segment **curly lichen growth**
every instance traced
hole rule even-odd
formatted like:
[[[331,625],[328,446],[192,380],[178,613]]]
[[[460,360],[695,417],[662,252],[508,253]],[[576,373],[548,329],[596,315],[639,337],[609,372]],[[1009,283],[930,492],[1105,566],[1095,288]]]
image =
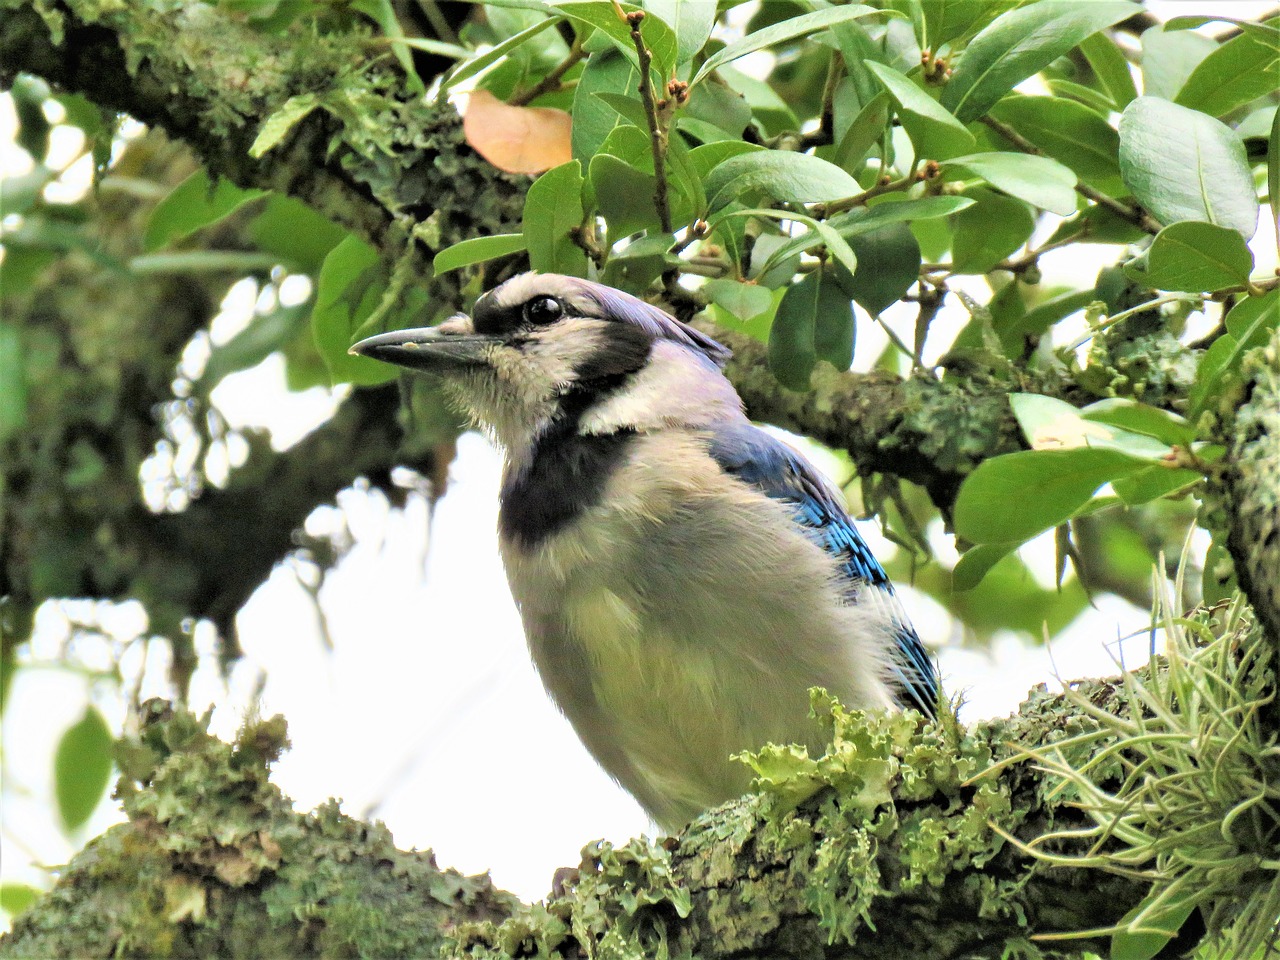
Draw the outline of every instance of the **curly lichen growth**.
[[[288,744],[281,717],[247,724],[233,744],[222,743],[207,732],[208,721],[154,700],[146,706],[147,720],[139,737],[121,743],[118,760],[125,775],[117,792],[130,819],[91,843],[69,866],[58,886],[17,922],[0,944],[3,957],[341,956],[345,957],[436,956],[450,923],[505,915],[517,902],[482,878],[438,869],[430,852],[399,852],[383,824],[358,822],[342,814],[333,800],[310,815],[295,813],[289,800],[268,779],[269,765]]]

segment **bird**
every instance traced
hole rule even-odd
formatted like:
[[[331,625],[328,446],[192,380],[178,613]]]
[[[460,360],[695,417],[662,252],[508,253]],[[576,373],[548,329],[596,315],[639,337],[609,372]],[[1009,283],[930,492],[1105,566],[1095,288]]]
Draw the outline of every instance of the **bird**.
[[[882,711],[912,708],[933,719],[940,698],[938,674],[880,564],[859,534],[840,494],[802,454],[746,418],[743,402],[722,370],[731,353],[719,342],[638,297],[586,279],[527,271],[481,295],[470,314],[456,314],[435,327],[391,331],[360,340],[350,352],[439,376],[452,399],[504,452],[498,531],[500,551],[533,662],[548,693],[600,766],[632,795],[661,829],[674,833],[702,811],[748,792],[751,770],[730,756],[772,743],[824,748],[820,727],[809,718],[810,688],[823,687],[849,708]]]

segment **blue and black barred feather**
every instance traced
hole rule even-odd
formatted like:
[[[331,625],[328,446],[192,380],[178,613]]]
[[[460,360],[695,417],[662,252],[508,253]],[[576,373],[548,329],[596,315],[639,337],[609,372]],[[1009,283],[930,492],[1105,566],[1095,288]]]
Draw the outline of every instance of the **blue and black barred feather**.
[[[859,585],[869,583],[893,595],[893,588],[886,572],[862,539],[844,505],[808,462],[766,432],[750,425],[733,425],[714,432],[708,450],[723,470],[771,497],[795,505],[797,521],[813,532],[823,547],[840,561],[840,568],[850,584],[850,599]],[[898,660],[894,669],[903,701],[921,710],[927,717],[936,717],[939,682],[935,667],[911,625],[903,617],[899,619]]]

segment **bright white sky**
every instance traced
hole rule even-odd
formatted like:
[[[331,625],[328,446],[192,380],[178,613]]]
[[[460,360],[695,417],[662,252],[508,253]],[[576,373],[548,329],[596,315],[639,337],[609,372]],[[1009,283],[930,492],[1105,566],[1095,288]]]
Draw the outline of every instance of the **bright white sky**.
[[[337,795],[351,815],[383,818],[400,846],[434,847],[440,863],[471,873],[491,869],[497,883],[528,899],[545,895],[555,867],[576,864],[580,847],[600,837],[619,842],[653,829],[636,804],[603,774],[547,699],[528,661],[516,611],[505,586],[495,535],[499,456],[481,437],[470,433],[461,440],[448,491],[430,523],[421,501],[394,515],[379,497],[349,490],[340,501],[357,544],[319,591],[333,651],[326,650],[312,600],[288,567],[280,567],[239,616],[245,655],[226,690],[208,661],[196,675],[193,703],[216,703],[215,730],[229,736],[241,720],[260,672],[265,671],[262,711],[287,716],[294,748],[278,763],[273,779],[305,810]],[[947,689],[968,691],[968,720],[1009,712],[1040,681],[1113,673],[1118,637],[1141,629],[1147,614],[1105,595],[1046,651],[1011,634],[997,639],[988,654],[956,647],[956,627],[936,604],[907,586],[904,600],[924,638],[939,651]],[[17,677],[4,734],[3,880],[44,884],[41,865],[58,865],[73,852],[52,823],[50,761],[58,737],[83,711],[88,684],[81,675],[63,670],[22,670]],[[301,398],[284,396],[281,363],[273,359],[219,387],[216,400],[233,424],[269,426],[283,444],[309,429],[331,402],[322,390]],[[1270,6],[1257,0],[1151,0],[1147,6],[1160,17],[1211,10],[1224,16],[1255,17]],[[1045,282],[1074,282],[1115,258],[1112,248],[1086,247],[1046,263]],[[67,629],[61,613],[46,608],[32,653],[35,662],[54,660]],[[859,330],[859,359],[876,356],[884,337],[864,321]],[[165,694],[163,662],[157,656],[148,665],[143,696]],[[1263,228],[1254,241],[1260,271],[1275,260],[1272,232]],[[939,342],[968,317],[953,308],[937,320]],[[1125,642],[1121,653],[1130,666],[1145,660],[1145,638]],[[100,690],[94,698],[117,726],[123,717],[118,700]],[[120,816],[106,803],[86,829],[87,839]],[[89,666],[106,662],[105,648],[82,642],[75,650]],[[1048,552],[1033,544],[1024,554],[1048,580]],[[0,145],[11,140],[12,110],[6,98],[0,118]],[[862,532],[882,556],[893,549],[868,522]],[[121,634],[138,629],[135,610],[113,614]],[[911,312],[889,314],[909,341]],[[203,627],[196,637],[207,651],[211,643]],[[981,300],[988,295],[980,280],[972,291]],[[333,512],[319,512],[317,523],[333,522]]]

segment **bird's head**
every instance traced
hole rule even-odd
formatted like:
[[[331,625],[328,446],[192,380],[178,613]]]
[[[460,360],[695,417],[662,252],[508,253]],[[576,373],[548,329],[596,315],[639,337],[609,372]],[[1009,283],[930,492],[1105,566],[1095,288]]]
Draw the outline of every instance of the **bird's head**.
[[[530,443],[553,423],[569,423],[586,432],[604,433],[621,428],[646,428],[681,422],[696,424],[700,416],[739,415],[740,401],[719,369],[730,355],[724,346],[646,302],[606,286],[577,278],[532,272],[516,276],[480,297],[471,316],[458,314],[436,327],[395,331],[367,338],[350,347],[352,353],[439,375],[470,414],[510,450]]]

